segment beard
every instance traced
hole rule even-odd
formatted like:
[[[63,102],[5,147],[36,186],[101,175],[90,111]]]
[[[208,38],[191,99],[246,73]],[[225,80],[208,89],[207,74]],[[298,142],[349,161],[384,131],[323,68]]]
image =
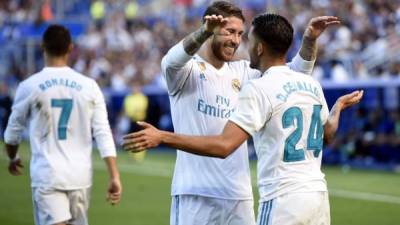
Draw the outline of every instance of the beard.
[[[213,40],[211,44],[211,48],[213,53],[216,57],[218,59],[225,62],[228,62],[232,60],[238,47],[233,44],[223,43]]]

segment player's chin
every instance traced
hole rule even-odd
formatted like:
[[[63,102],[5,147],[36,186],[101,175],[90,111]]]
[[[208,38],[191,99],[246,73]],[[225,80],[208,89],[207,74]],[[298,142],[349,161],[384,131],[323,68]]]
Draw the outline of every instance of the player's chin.
[[[221,55],[222,60],[226,62],[232,61],[234,58],[234,54],[235,56],[234,52],[232,53],[230,53],[222,52]]]

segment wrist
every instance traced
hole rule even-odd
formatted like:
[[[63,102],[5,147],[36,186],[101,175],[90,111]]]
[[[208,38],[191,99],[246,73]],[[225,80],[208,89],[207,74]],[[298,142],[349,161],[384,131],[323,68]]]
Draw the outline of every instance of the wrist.
[[[164,131],[160,130],[159,133],[159,137],[160,143],[158,144],[166,144],[167,135],[168,133]]]
[[[111,175],[110,178],[110,180],[120,180],[120,176],[118,172],[116,172],[116,173]]]
[[[13,158],[9,158],[9,161],[12,163],[14,163],[20,160],[20,157],[17,153]]]
[[[335,104],[335,108],[340,111],[343,109],[344,105],[339,99]]]
[[[208,30],[206,26],[204,25],[200,28],[201,32],[202,33],[206,36],[209,37],[212,35],[213,35],[213,30]]]
[[[317,39],[318,38],[312,37],[311,36],[307,34],[307,32],[304,34],[303,41],[304,42],[312,44],[315,44]]]

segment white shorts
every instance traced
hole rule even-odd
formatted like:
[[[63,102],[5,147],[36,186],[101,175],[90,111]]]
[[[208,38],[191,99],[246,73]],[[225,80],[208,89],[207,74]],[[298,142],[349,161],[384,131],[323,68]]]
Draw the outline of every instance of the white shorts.
[[[213,198],[193,195],[178,195],[173,197],[171,207],[170,224],[173,225],[255,225],[255,221],[253,200],[230,200]]]
[[[34,213],[35,225],[51,225],[64,222],[75,225],[87,225],[88,223],[87,212],[89,204],[90,194],[90,188],[75,190],[59,190],[48,188],[34,187],[32,191]]]
[[[258,215],[257,224],[260,225],[330,225],[330,212],[328,192],[311,192],[307,193],[292,193],[283,195],[269,201],[260,203],[258,211]]]

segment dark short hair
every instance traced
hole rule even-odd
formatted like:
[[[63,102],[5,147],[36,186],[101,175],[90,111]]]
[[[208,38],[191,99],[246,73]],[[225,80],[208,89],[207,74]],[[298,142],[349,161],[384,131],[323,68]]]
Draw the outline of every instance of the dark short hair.
[[[252,22],[254,35],[266,43],[271,51],[271,53],[277,55],[281,56],[286,54],[292,42],[293,38],[293,28],[286,18],[282,16],[275,14],[264,14],[257,16]]]
[[[224,17],[229,17],[233,16],[238,18],[245,22],[245,18],[241,9],[233,4],[229,2],[225,1],[217,1],[208,6],[207,8],[203,15],[203,23],[205,22],[204,17],[208,15],[221,15]]]
[[[66,54],[67,54],[70,45],[72,41],[71,40],[71,36],[69,30],[65,27],[61,25],[50,25],[46,30],[43,35],[42,41],[42,45],[45,52],[51,56],[62,56]]]

